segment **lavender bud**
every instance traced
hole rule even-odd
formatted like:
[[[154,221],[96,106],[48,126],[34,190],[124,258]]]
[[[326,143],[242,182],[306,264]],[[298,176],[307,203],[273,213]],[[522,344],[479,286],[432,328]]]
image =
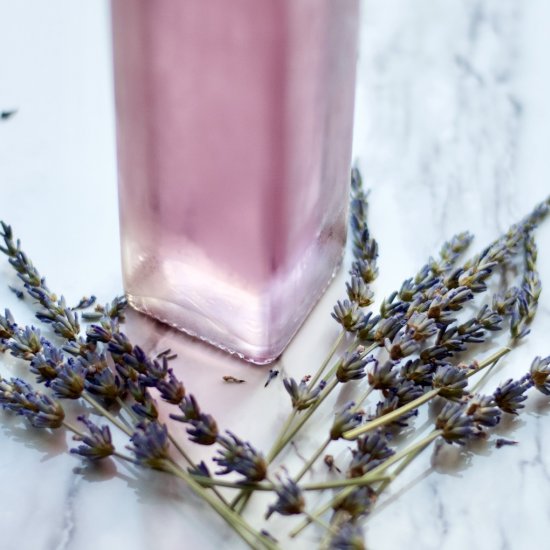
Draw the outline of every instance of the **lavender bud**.
[[[187,421],[192,426],[186,430],[189,435],[190,440],[198,444],[207,446],[216,443],[219,433],[216,421],[214,419],[211,415],[200,413],[199,418],[197,419]]]
[[[177,405],[182,401],[185,395],[185,389],[181,381],[178,380],[174,374],[172,369],[168,369],[167,375],[167,379],[162,379],[157,382],[156,386],[163,400],[169,403]]]
[[[330,438],[333,440],[337,440],[342,437],[342,434],[360,425],[364,414],[359,412],[354,412],[355,403],[350,401],[335,417],[330,432]]]
[[[495,427],[500,421],[502,413],[495,403],[493,396],[488,396],[476,395],[467,403],[466,414],[472,417],[474,422],[480,426],[489,427]]]
[[[457,399],[463,396],[468,383],[467,373],[462,369],[453,366],[449,364],[445,364],[438,367],[433,377],[433,388],[439,388],[439,395],[449,399]]]
[[[465,409],[464,404],[449,402],[443,407],[436,420],[436,428],[442,431],[442,437],[449,443],[456,443],[463,446],[468,439],[474,435],[474,427],[473,418],[465,413]]]
[[[219,436],[218,441],[222,448],[218,452],[220,456],[217,456],[212,459],[223,469],[215,473],[219,475],[224,475],[233,472],[239,473],[245,477],[248,482],[257,482],[265,479],[267,472],[267,464],[262,454],[258,452],[247,442],[241,440],[231,432],[227,431],[229,437]]]
[[[270,505],[264,518],[267,519],[275,512],[285,516],[301,514],[305,507],[305,500],[301,490],[297,484],[291,479],[283,480],[278,476],[280,484],[275,487],[275,491],[278,499],[274,504]]]
[[[536,389],[546,395],[550,395],[550,356],[546,357],[547,358],[536,357],[533,361],[530,368],[530,377]]]
[[[341,383],[345,383],[354,380],[358,380],[366,376],[365,368],[368,363],[376,360],[371,356],[365,358],[363,354],[365,349],[360,345],[353,353],[348,353],[346,352],[339,362],[336,373],[337,380]]]
[[[510,379],[498,387],[493,394],[495,402],[500,409],[506,413],[517,415],[519,410],[525,407],[523,403],[528,397],[524,394],[533,384],[530,379],[523,378],[517,381]]]
[[[348,300],[338,301],[337,302],[331,315],[343,328],[349,332],[354,332],[358,328],[361,317],[357,304],[353,303]]]
[[[86,372],[80,363],[74,361],[73,359],[69,359],[68,361],[57,368],[57,377],[52,381],[50,385],[56,396],[61,398],[72,399],[79,399],[85,387]]]
[[[71,453],[79,455],[90,460],[99,460],[110,456],[114,453],[115,449],[113,445],[110,430],[107,425],[99,426],[90,421],[88,417],[79,415],[78,420],[86,426],[90,435],[74,435],[73,440],[82,442],[84,444],[70,450]]]
[[[292,378],[285,378],[283,381],[285,389],[291,398],[293,408],[298,411],[307,409],[317,401],[320,393],[324,387],[324,383],[321,383],[314,388],[308,390],[308,384],[305,378],[299,384]]]
[[[145,466],[155,469],[163,470],[165,460],[169,459],[168,440],[168,434],[166,426],[157,422],[143,422],[138,425],[136,430],[130,439],[132,444],[129,448],[134,454],[136,461]]]

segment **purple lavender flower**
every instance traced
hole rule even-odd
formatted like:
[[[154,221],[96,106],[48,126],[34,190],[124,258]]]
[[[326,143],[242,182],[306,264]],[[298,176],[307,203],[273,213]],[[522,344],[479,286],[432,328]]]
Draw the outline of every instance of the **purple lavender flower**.
[[[333,440],[337,440],[341,438],[342,434],[360,425],[363,417],[363,413],[355,411],[355,402],[348,402],[343,408],[335,417],[330,432],[330,438]]]
[[[301,490],[297,484],[291,479],[282,480],[280,476],[278,476],[280,484],[275,486],[275,491],[278,498],[274,504],[270,505],[265,515],[265,519],[268,519],[275,512],[285,516],[301,514],[305,507],[305,500]]]
[[[36,375],[36,379],[38,383],[46,383],[48,386],[57,376],[58,367],[63,363],[64,359],[63,355],[60,350],[49,344],[44,344],[42,351],[37,353],[31,361],[30,364],[30,371]]]
[[[503,411],[512,414],[517,415],[519,410],[525,407],[523,403],[527,398],[525,393],[533,384],[528,374],[527,377],[524,377],[516,381],[509,379],[498,387],[493,394],[496,405]]]
[[[360,345],[353,353],[346,352],[342,357],[338,365],[336,372],[336,378],[341,383],[345,383],[354,380],[359,380],[366,376],[365,368],[368,363],[376,361],[372,356],[364,357],[364,348]]]
[[[72,439],[84,443],[75,448],[71,449],[71,453],[76,454],[93,461],[102,459],[112,455],[115,450],[112,441],[110,430],[107,425],[99,426],[95,424],[86,416],[79,416],[78,420],[85,425],[89,432],[89,435],[74,435]]]
[[[324,389],[326,383],[322,381],[315,387],[309,390],[308,386],[307,379],[304,379],[298,384],[294,378],[285,378],[283,381],[284,386],[291,399],[293,408],[299,411],[307,409],[311,406],[318,400],[320,392]]]
[[[332,536],[329,543],[328,550],[366,550],[363,531],[359,523],[351,522],[345,522],[339,526],[338,531],[334,534]]]
[[[466,414],[466,410],[464,405],[460,403],[448,402],[443,408],[437,417],[435,424],[437,429],[442,431],[442,437],[449,443],[455,443],[459,445],[464,445],[466,441],[474,435],[474,421],[471,415]]]
[[[245,477],[248,482],[259,482],[266,478],[267,470],[267,464],[263,455],[254,449],[250,443],[243,441],[231,432],[227,430],[228,437],[222,436],[218,436],[218,442],[222,448],[218,452],[219,456],[212,458],[222,469],[215,473],[219,475],[224,475],[233,472],[238,473]]]
[[[198,419],[189,420],[186,422],[192,426],[186,430],[189,435],[190,440],[201,445],[212,445],[217,442],[219,433],[218,427],[216,421],[210,414],[200,413]]]
[[[536,357],[533,361],[530,368],[530,376],[535,388],[546,395],[550,395],[550,356],[546,357],[547,358]]]
[[[376,499],[376,492],[368,486],[361,486],[356,488],[342,499],[336,502],[333,508],[336,511],[344,511],[354,520],[366,515],[370,512]]]
[[[379,465],[394,454],[394,451],[388,446],[388,442],[384,435],[380,432],[375,432],[362,437],[358,438],[356,442],[356,449],[352,450],[352,458],[349,468],[349,476],[353,478],[362,476]]]
[[[347,332],[355,332],[360,325],[361,315],[357,304],[348,300],[338,301],[337,302],[331,315]]]
[[[439,395],[448,399],[457,399],[463,396],[468,383],[467,373],[462,369],[449,364],[443,364],[438,367],[433,377],[433,387],[439,389]]]
[[[474,422],[479,426],[488,427],[495,427],[500,421],[502,414],[501,410],[497,406],[493,396],[488,396],[476,395],[467,403],[466,414],[472,417]]]
[[[177,378],[174,374],[172,369],[168,369],[167,374],[167,379],[162,379],[157,382],[156,386],[159,391],[162,398],[165,401],[178,406],[185,396],[185,389],[183,384]]]
[[[68,361],[58,366],[56,378],[52,381],[50,385],[56,396],[61,398],[72,399],[78,399],[82,394],[85,388],[86,371],[82,365],[70,358]]]
[[[166,426],[157,422],[145,422],[139,424],[136,431],[131,438],[132,445],[128,448],[133,452],[137,462],[145,466],[155,469],[163,470],[165,461],[169,459],[168,436],[168,432]]]

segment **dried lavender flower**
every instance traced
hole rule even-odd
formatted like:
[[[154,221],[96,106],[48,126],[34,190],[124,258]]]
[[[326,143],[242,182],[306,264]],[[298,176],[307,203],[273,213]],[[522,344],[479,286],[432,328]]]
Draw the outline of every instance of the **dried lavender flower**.
[[[442,431],[442,437],[449,443],[455,443],[463,446],[467,440],[474,435],[474,423],[473,418],[466,413],[465,407],[462,403],[447,402],[437,417],[435,424],[437,429]]]
[[[343,355],[338,365],[336,372],[336,378],[341,383],[345,383],[354,380],[358,380],[366,376],[365,368],[368,363],[376,361],[372,356],[364,357],[364,348],[360,346],[352,353],[347,352]]]
[[[408,333],[415,341],[422,341],[426,340],[437,333],[437,327],[434,319],[429,318],[425,313],[414,312],[408,319],[406,324]]]
[[[89,435],[74,435],[73,440],[82,442],[84,444],[70,450],[71,453],[76,454],[93,461],[102,459],[112,455],[115,451],[109,427],[107,425],[99,426],[95,424],[86,416],[79,416],[78,420],[85,425],[89,432]]]
[[[398,398],[399,406],[402,406],[411,402],[415,400],[424,394],[424,390],[423,388],[408,380],[400,380],[397,385],[388,392],[394,395]],[[403,416],[401,419],[403,420]]]
[[[423,386],[427,387],[432,386],[433,375],[438,365],[432,362],[424,363],[419,359],[408,361],[401,369],[399,374],[404,380],[409,380],[419,386]]]
[[[413,354],[417,353],[420,348],[419,342],[406,332],[400,334],[391,341],[386,337],[384,344],[392,360],[396,361]]]
[[[346,288],[348,297],[351,302],[357,304],[358,307],[367,307],[373,303],[374,294],[362,278],[352,274],[351,281],[346,283]]]
[[[34,356],[42,350],[42,340],[40,330],[32,325],[15,331],[11,339],[8,344],[11,354],[15,357],[30,361]]]
[[[493,296],[492,306],[495,312],[500,315],[507,315],[511,314],[514,307],[516,303],[518,295],[518,289],[515,287],[507,290],[503,293],[498,293]]]
[[[465,389],[468,383],[467,373],[462,369],[449,364],[443,364],[438,367],[434,374],[432,383],[434,388],[439,388],[439,395],[448,399],[460,399],[465,393]]]
[[[355,332],[360,325],[361,315],[357,304],[346,300],[342,301],[338,300],[331,315],[347,332]]]
[[[120,379],[109,368],[105,368],[92,373],[89,372],[85,381],[85,389],[91,393],[99,396],[108,401],[114,401],[121,395],[122,391]]]
[[[367,195],[363,189],[363,184],[361,174],[357,168],[353,168],[351,174],[351,190],[350,213],[350,224],[352,236],[353,253],[356,260],[367,260],[374,263],[378,255],[378,250],[376,241],[371,238],[368,230],[367,217],[368,204]]]
[[[177,405],[182,401],[185,396],[185,389],[183,384],[175,375],[172,369],[168,369],[167,378],[165,379],[161,379],[157,382],[156,386],[163,400],[172,404]]]
[[[298,411],[307,409],[317,401],[320,393],[325,387],[326,383],[322,380],[315,388],[309,389],[308,386],[307,379],[303,379],[298,385],[294,378],[285,378],[283,381],[285,389],[291,398],[293,408]]]
[[[356,441],[356,449],[352,450],[352,459],[350,462],[348,474],[351,478],[361,477],[379,465],[395,453],[389,446],[386,437],[380,432],[375,432],[359,438]]]
[[[199,406],[194,396],[191,394],[185,396],[179,404],[179,407],[183,415],[170,414],[170,418],[177,421],[182,422],[188,422],[200,419],[201,411]]]
[[[86,369],[79,363],[71,359],[57,367],[57,377],[51,382],[50,386],[57,397],[69,399],[79,399],[85,388]]]
[[[55,429],[60,427],[63,423],[65,416],[63,408],[59,402],[55,401],[46,395],[34,390],[28,383],[21,379],[17,378],[11,378],[10,381],[0,377],[0,404],[3,408],[24,416],[30,423],[34,427]]]
[[[485,427],[494,427],[499,423],[502,415],[501,411],[497,406],[495,401],[492,395],[486,396],[480,395],[476,395],[467,403],[466,414],[472,417],[473,420],[477,425]]]
[[[169,459],[168,438],[168,432],[166,426],[157,422],[147,422],[145,421],[137,425],[136,430],[130,440],[132,444],[129,448],[133,453],[137,462],[145,466],[155,469],[163,470],[165,461]]]
[[[199,418],[187,421],[187,423],[191,424],[191,427],[186,430],[189,435],[189,439],[193,442],[202,445],[212,445],[217,442],[219,432],[217,424],[215,420],[210,414],[200,413]]]
[[[543,358],[537,356],[533,361],[530,368],[530,377],[535,388],[546,395],[550,395],[550,356]]]
[[[230,431],[226,431],[228,437],[222,436],[218,436],[218,442],[223,448],[217,451],[220,456],[212,458],[222,469],[215,473],[219,475],[224,475],[233,472],[238,473],[245,477],[248,482],[259,482],[266,478],[267,470],[267,464],[263,455],[254,449],[251,444],[240,439]]]
[[[133,404],[131,408],[137,416],[153,421],[158,419],[159,415],[156,401],[150,396],[149,392],[145,392],[143,401]]]
[[[344,511],[354,520],[366,515],[370,512],[376,499],[376,492],[368,486],[361,486],[356,488],[342,499],[336,502],[332,508],[336,511]]]
[[[439,252],[440,260],[439,264],[435,264],[438,266],[431,265],[432,271],[436,274],[441,274],[452,266],[458,258],[470,245],[474,238],[472,234],[468,232],[461,232],[454,236],[448,241],[444,243]]]
[[[283,480],[280,476],[276,476],[281,484],[275,486],[275,491],[278,498],[276,502],[268,507],[265,517],[267,519],[275,512],[285,516],[301,514],[304,510],[305,506],[305,500],[299,485],[289,478]]]
[[[211,478],[212,476],[209,469],[204,461],[199,462],[199,463],[192,467],[188,468],[188,471],[191,475],[196,476]]]
[[[367,284],[372,282],[378,277],[378,269],[375,262],[367,259],[357,259],[352,264],[349,272],[351,276],[360,278]],[[365,254],[372,256],[378,256],[378,250],[376,241],[370,239],[369,234],[367,230],[362,240],[371,241],[369,247],[365,247]]]
[[[46,383],[48,386],[57,376],[58,367],[63,363],[64,357],[60,350],[48,343],[43,345],[42,351],[38,352],[33,358],[30,363],[30,371],[36,375],[36,379],[38,383]]]
[[[329,435],[332,440],[337,440],[341,438],[343,433],[357,427],[362,422],[363,414],[364,413],[355,411],[355,402],[348,402],[343,408],[335,417]]]
[[[366,550],[366,547],[364,543],[364,535],[361,526],[357,523],[347,522],[339,526],[338,531],[334,534],[332,536],[329,543],[328,550]]]
[[[0,315],[0,341],[7,340],[11,339],[14,336],[17,329],[14,318],[9,309],[5,309],[5,316]]]
[[[71,309],[75,310],[86,309],[90,307],[95,304],[96,300],[95,296],[91,295],[90,297],[84,297],[79,301],[77,305],[73,306]]]
[[[264,387],[267,387],[273,379],[277,377],[279,374],[279,370],[277,369],[270,369],[268,375],[268,377],[264,385]]]
[[[397,382],[398,374],[393,367],[398,363],[390,360],[381,365],[375,360],[372,369],[368,372],[367,378],[369,385],[376,389],[382,390],[391,388],[395,386]]]
[[[530,378],[530,374],[516,381],[509,379],[498,387],[493,394],[494,399],[497,405],[501,410],[510,414],[517,415],[519,410],[525,407],[523,403],[527,398],[525,393],[533,384]]]

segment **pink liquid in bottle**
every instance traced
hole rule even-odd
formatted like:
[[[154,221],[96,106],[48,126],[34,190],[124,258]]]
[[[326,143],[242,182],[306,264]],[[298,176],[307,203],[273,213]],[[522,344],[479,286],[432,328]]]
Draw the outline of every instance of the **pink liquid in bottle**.
[[[119,190],[124,281],[130,303],[138,310],[256,363],[268,363],[280,355],[330,281],[341,262],[345,240],[354,96],[358,13],[358,0],[112,0],[119,171]]]

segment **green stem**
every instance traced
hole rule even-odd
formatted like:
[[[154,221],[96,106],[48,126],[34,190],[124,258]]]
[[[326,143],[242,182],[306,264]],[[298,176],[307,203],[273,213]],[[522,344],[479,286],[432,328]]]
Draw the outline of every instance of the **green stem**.
[[[357,438],[363,434],[385,425],[394,421],[401,417],[403,415],[415,409],[432,399],[439,394],[441,388],[436,388],[427,392],[418,398],[398,408],[391,412],[381,416],[363,425],[348,431],[344,433],[342,437],[348,440],[352,440]]]
[[[360,482],[366,477],[380,474],[397,462],[411,454],[417,453],[419,449],[424,449],[433,441],[441,435],[441,430],[433,430],[429,435],[417,442],[388,458],[387,460],[363,476],[349,480],[352,481]],[[315,518],[321,516],[331,508],[335,506],[350,494],[358,484],[349,483],[352,485],[344,489],[327,503],[310,515]],[[308,519],[306,519],[288,534],[291,538],[295,537],[312,522]],[[390,480],[394,477],[389,476]]]
[[[298,432],[324,400],[338,384],[338,380],[334,379],[325,388],[315,403],[302,415],[294,428],[287,435],[287,433],[298,411],[294,410],[285,423],[283,428],[267,456],[267,461],[269,465],[280,453]],[[231,507],[241,512],[244,508],[250,497],[250,491],[241,493],[231,502]],[[326,382],[332,378],[338,367],[338,363],[336,363],[331,370],[323,379]],[[378,343],[374,343],[363,351],[364,355],[366,355],[378,347]],[[354,347],[358,344],[354,341],[348,350]]]
[[[278,546],[255,530],[241,517],[206,491],[194,477],[179,468],[174,463],[166,461],[165,464],[165,470],[170,472],[186,482],[195,493],[206,501],[220,516],[242,539],[251,548],[255,550],[258,548],[258,543],[264,548],[271,550],[278,550]],[[253,541],[250,540],[250,536],[254,537]]]
[[[369,387],[361,397],[353,408],[352,411],[356,414],[361,408],[373,390],[373,386],[369,386]]]
[[[376,491],[377,495],[380,495],[395,479],[411,462],[431,444],[432,440],[428,440],[423,446],[421,445],[415,450],[411,452],[400,462],[391,475],[387,479],[383,481]]]
[[[512,351],[512,347],[508,346],[505,346],[482,361],[476,365],[476,367],[469,372],[468,372],[467,376],[470,377],[476,374],[488,366],[493,364],[499,361],[502,357],[506,355]]]
[[[346,333],[343,329],[336,339],[321,365],[308,384],[308,389],[312,389],[323,373],[342,341]],[[287,418],[276,439],[269,454],[278,446],[295,419],[298,412],[295,408]],[[335,367],[331,373],[335,372]]]
[[[312,389],[315,385],[321,376],[328,365],[333,356],[340,345],[347,331],[342,330],[339,334],[319,368],[315,374],[310,380],[308,385],[308,389]]]
[[[332,391],[339,383],[337,379],[335,379],[326,386],[315,403],[306,410],[304,414],[300,416],[297,423],[281,440],[271,451],[268,455],[267,460],[269,463],[273,461],[292,439]]]
[[[302,478],[317,460],[325,450],[328,446],[332,440],[330,436],[317,450],[305,464],[297,475],[294,480],[296,483],[302,479]]]
[[[333,489],[362,486],[377,482],[378,481],[386,481],[393,477],[382,473],[369,473],[359,478],[349,478],[325,482],[306,484],[300,486],[301,489],[305,491],[316,491],[329,489]]]
[[[78,436],[82,438],[86,437],[86,434],[73,425],[69,421],[64,420],[62,424],[68,430]],[[135,464],[135,460],[131,457],[118,452],[114,451],[111,456],[117,457],[125,461]]]
[[[437,396],[443,388],[434,388],[416,399],[398,408],[391,412],[381,416],[357,428],[348,431],[343,434],[343,438],[350,440],[356,439],[363,434],[390,423],[396,420],[403,415],[417,408]],[[496,362],[502,357],[511,351],[511,347],[504,347],[499,350],[476,365],[476,367],[466,374],[470,377],[476,374],[490,365]]]
[[[114,416],[98,402],[88,394],[82,393],[82,398],[86,401],[98,412],[113,423],[117,427],[122,431],[129,436],[133,436],[133,431],[126,426],[118,419]]]

